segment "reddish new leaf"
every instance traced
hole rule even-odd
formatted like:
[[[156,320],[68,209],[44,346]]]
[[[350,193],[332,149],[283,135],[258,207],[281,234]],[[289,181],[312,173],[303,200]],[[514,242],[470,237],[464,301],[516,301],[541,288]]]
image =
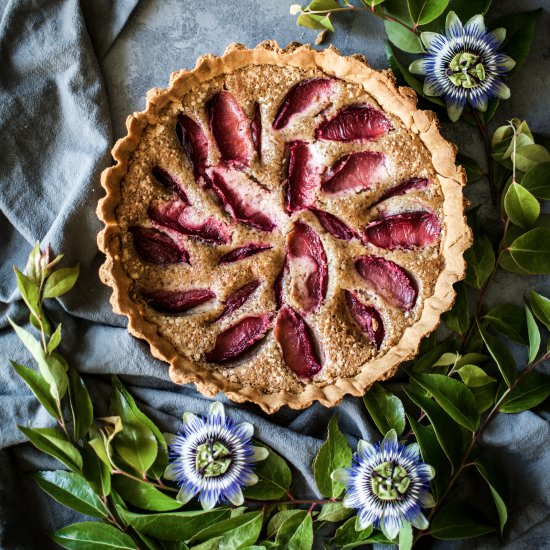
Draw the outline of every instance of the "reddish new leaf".
[[[133,226],[128,229],[132,233],[134,246],[141,258],[149,262],[160,265],[165,265],[177,263],[190,263],[189,258],[189,254],[183,246],[175,241],[168,235],[155,229],[151,229],[138,226]]]
[[[353,292],[346,290],[345,295],[346,303],[353,318],[362,331],[375,346],[379,349],[384,338],[384,329],[382,320],[378,311],[372,306],[362,303]]]
[[[183,291],[175,290],[162,290],[146,291],[142,293],[149,306],[158,311],[172,313],[182,313],[209,301],[215,297],[215,293],[208,289],[192,289]]]

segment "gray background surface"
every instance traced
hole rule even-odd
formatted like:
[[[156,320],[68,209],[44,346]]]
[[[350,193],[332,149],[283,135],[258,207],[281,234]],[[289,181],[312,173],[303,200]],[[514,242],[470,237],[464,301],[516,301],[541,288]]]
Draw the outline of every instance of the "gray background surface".
[[[109,373],[118,373],[147,410],[166,429],[174,430],[183,411],[206,412],[209,403],[191,387],[177,388],[169,382],[166,365],[152,359],[145,345],[126,334],[124,319],[113,314],[108,303],[109,293],[99,282],[96,272],[103,259],[96,249],[95,236],[101,227],[93,212],[101,192],[98,175],[110,162],[109,151],[115,139],[125,134],[124,121],[128,113],[145,108],[145,92],[152,87],[165,87],[171,71],[192,67],[196,58],[205,53],[221,54],[229,43],[240,42],[251,47],[266,39],[276,39],[282,46],[291,41],[313,42],[316,33],[296,26],[288,11],[290,1],[273,0],[228,2],[220,0],[154,2],[150,1],[1,0],[0,9],[0,417],[0,547],[4,549],[49,548],[47,532],[81,518],[39,493],[24,472],[58,466],[30,448],[16,428],[15,424],[48,425],[51,421],[6,364],[9,357],[28,364],[27,354],[7,327],[6,314],[24,323],[11,268],[12,264],[23,266],[31,244],[39,238],[67,254],[67,265],[80,261],[83,273],[74,292],[52,307],[52,316],[64,326],[63,353],[85,374],[100,414],[105,412]],[[548,410],[497,418],[482,440],[491,458],[505,470],[509,479],[511,520],[502,543],[490,536],[452,546],[467,548],[547,548],[550,535],[548,524],[550,473]],[[312,494],[314,490],[309,466],[334,411],[315,405],[303,412],[284,410],[269,418],[252,405],[231,407],[231,415],[254,422],[262,439],[284,455],[295,468],[296,493]],[[495,126],[512,116],[527,118],[533,131],[550,133],[548,106],[550,40],[548,0],[496,1],[492,16],[543,7],[533,50],[523,70],[509,81],[513,97],[498,111]],[[375,68],[386,68],[382,22],[366,14],[336,18],[337,32],[331,42],[345,54],[363,53]],[[489,298],[519,302],[530,287],[549,295],[548,277],[523,278],[509,274],[498,275]],[[352,440],[377,436],[366,420],[360,399],[347,399],[338,407],[342,427]],[[458,144],[461,151],[481,159],[481,145],[474,130],[469,125],[443,123],[443,133]],[[484,182],[471,185],[466,191],[473,204],[481,204],[483,217],[495,219]],[[488,504],[488,499],[480,497],[480,504]],[[449,542],[432,545],[450,547]]]

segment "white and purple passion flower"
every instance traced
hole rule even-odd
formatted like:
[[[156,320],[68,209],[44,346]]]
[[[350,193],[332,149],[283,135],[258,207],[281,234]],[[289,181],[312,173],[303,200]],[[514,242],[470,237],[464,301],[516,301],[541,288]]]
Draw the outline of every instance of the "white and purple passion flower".
[[[390,430],[380,444],[376,446],[360,439],[350,467],[335,470],[330,477],[345,486],[346,493],[342,503],[345,507],[358,509],[356,527],[359,531],[370,526],[379,527],[387,538],[391,540],[395,539],[404,523],[409,523],[420,530],[428,527],[428,521],[420,509],[434,506],[434,500],[429,491],[429,482],[435,475],[434,469],[421,461],[418,444],[414,443],[407,446],[399,444],[395,430]]]
[[[237,506],[242,504],[244,500],[242,488],[257,483],[259,479],[253,470],[255,462],[267,458],[268,452],[266,448],[253,446],[252,439],[254,428],[252,424],[246,422],[238,424],[226,417],[223,405],[215,401],[210,408],[209,413],[206,417],[200,417],[188,412],[183,415],[183,422],[177,435],[169,434],[166,437],[169,449],[170,463],[166,469],[164,477],[177,483],[180,488],[177,498],[183,505],[197,495],[204,509],[209,509],[226,500]]]
[[[498,28],[490,32],[486,29],[483,16],[478,14],[471,18],[463,25],[457,15],[452,11],[447,14],[444,34],[429,32],[421,32],[421,39],[427,51],[423,58],[413,62],[408,69],[413,73],[425,76],[423,91],[426,96],[442,96],[447,106],[449,118],[455,122],[461,115],[466,103],[480,111],[485,111],[489,100],[495,97],[506,99],[510,97],[510,89],[500,79],[515,66],[515,61],[499,51],[506,35],[506,29]]]

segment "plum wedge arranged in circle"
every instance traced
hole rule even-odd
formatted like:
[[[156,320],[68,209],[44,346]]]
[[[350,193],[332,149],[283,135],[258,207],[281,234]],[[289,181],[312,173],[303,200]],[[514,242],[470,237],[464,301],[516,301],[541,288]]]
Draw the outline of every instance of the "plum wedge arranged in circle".
[[[170,375],[176,383],[193,383],[209,397],[221,391],[238,402],[251,400],[270,413],[285,405],[301,409],[316,400],[331,407],[347,394],[362,395],[372,384],[393,374],[401,361],[414,357],[421,339],[432,331],[454,300],[453,285],[464,277],[463,254],[472,239],[463,215],[463,170],[455,165],[455,148],[440,135],[435,114],[417,109],[413,91],[396,85],[390,73],[374,71],[360,55],[344,57],[331,47],[320,51],[294,43],[283,50],[270,40],[253,49],[234,44],[222,57],[202,56],[194,69],[173,73],[167,90],[153,89],[147,95],[146,110],[127,118],[128,135],[117,143],[113,153],[116,163],[101,176],[107,194],[97,208],[105,227],[97,241],[106,256],[100,278],[113,289],[113,310],[128,317],[129,332],[148,341],[153,355],[170,363]]]

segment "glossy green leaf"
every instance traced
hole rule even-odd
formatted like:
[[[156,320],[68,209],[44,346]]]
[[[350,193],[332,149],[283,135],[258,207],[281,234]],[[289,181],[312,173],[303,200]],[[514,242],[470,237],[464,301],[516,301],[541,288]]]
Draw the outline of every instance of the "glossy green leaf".
[[[453,469],[461,463],[464,453],[471,438],[467,431],[456,423],[435,401],[427,397],[414,393],[409,390],[407,394],[412,401],[425,412],[433,427],[438,441],[448,458]]]
[[[461,21],[465,22],[475,15],[477,14],[481,14],[485,15],[491,6],[492,0],[451,0],[449,8],[453,10],[457,14]]]
[[[466,171],[467,175],[467,179],[469,184],[474,183],[480,180],[485,176],[485,172],[479,165],[476,160],[468,156],[459,153],[456,160]]]
[[[10,319],[8,319],[19,338],[36,361],[42,375],[49,385],[51,394],[55,400],[60,400],[65,395],[68,384],[68,378],[66,372],[66,366],[59,359],[58,354],[46,355],[40,343],[27,331],[15,323]]]
[[[19,376],[21,377],[31,390],[35,396],[53,418],[59,418],[59,413],[54,399],[50,392],[50,387],[48,383],[40,373],[33,369],[19,364],[10,360],[10,363]]]
[[[217,537],[221,537],[218,547],[228,549],[249,546],[255,543],[260,534],[263,522],[263,512],[259,511],[248,512],[238,516],[222,520],[210,526],[195,533],[190,540],[192,542],[199,542],[208,540]]]
[[[515,413],[524,411],[536,407],[547,399],[550,394],[550,377],[534,371],[528,374],[517,383],[499,407],[499,412],[506,413]]]
[[[541,337],[539,329],[537,324],[531,312],[526,305],[525,310],[527,321],[528,334],[529,344],[529,349],[528,362],[531,363],[535,360],[537,355],[540,348],[541,341]]]
[[[158,479],[162,477],[168,463],[168,448],[164,437],[162,433],[150,418],[146,416],[143,412],[137,405],[135,401],[129,392],[125,388],[117,377],[113,377],[113,382],[119,390],[137,419],[147,427],[153,434],[157,443],[157,455],[155,460],[150,468],[150,473]]]
[[[529,297],[529,302],[534,313],[539,320],[550,330],[550,299],[547,298],[539,294],[534,291],[531,291]]]
[[[81,472],[82,468],[82,458],[79,452],[68,439],[65,433],[56,428],[31,428],[20,426],[18,427],[34,446],[40,450],[58,459],[70,469],[76,472]]]
[[[327,503],[323,505],[319,514],[316,518],[316,521],[320,521],[339,522],[344,520],[355,514],[354,510],[344,507],[342,503],[338,502],[332,503]]]
[[[279,529],[274,543],[281,548],[285,548],[285,550],[311,550],[313,545],[313,524],[311,514],[304,511],[302,513],[293,515],[286,520]]]
[[[62,325],[63,324],[59,323],[50,338],[47,345],[47,352],[50,354],[54,352],[55,350],[59,345],[61,341],[61,335]]]
[[[87,389],[82,379],[76,370],[72,369],[68,369],[69,388],[70,405],[72,413],[73,422],[74,438],[77,441],[83,438],[88,431],[93,422],[93,406]]]
[[[331,474],[335,469],[348,467],[351,463],[352,453],[346,438],[340,431],[338,427],[338,415],[334,415],[331,419],[328,425],[328,430],[327,439],[320,448],[313,464],[314,477],[318,488],[321,494],[326,497],[338,497],[344,489],[343,485],[330,479]]]
[[[516,378],[516,366],[515,361],[508,347],[489,333],[482,323],[478,323],[478,328],[482,338],[490,354],[494,360],[507,385],[510,386]]]
[[[88,482],[79,475],[61,470],[56,471],[44,471],[35,473],[33,477],[42,490],[46,492],[56,500],[62,504],[86,515],[98,518],[104,518],[108,516],[108,512],[103,502],[94,492]]]
[[[39,313],[39,285],[30,278],[21,272],[14,266],[14,271],[16,275],[18,288],[25,303],[31,312],[38,317]]]
[[[40,258],[41,254],[40,247],[40,243],[37,241],[35,245],[29,254],[25,269],[25,273],[28,278],[35,283],[39,283],[41,278],[40,267]]]
[[[502,533],[508,518],[508,514],[507,507],[504,501],[503,496],[505,493],[502,482],[503,480],[502,474],[496,470],[494,464],[487,460],[480,458],[475,461],[475,466],[482,477],[487,483],[492,495],[499,520],[500,533]]]
[[[104,497],[109,495],[111,491],[111,476],[110,467],[101,460],[88,442],[85,442],[81,451],[83,459],[83,470],[84,476],[96,493],[101,496]]]
[[[299,514],[303,515],[304,511],[296,508],[292,508],[294,509],[283,510],[273,515],[273,516],[269,521],[266,532],[268,538],[274,537],[285,521],[294,515]]]
[[[289,490],[292,480],[292,476],[291,471],[286,462],[282,457],[269,448],[269,454],[266,459],[256,463],[255,472],[259,479],[258,483],[246,488],[244,491],[245,498],[250,498],[262,500],[276,500],[284,496]],[[257,441],[253,441],[255,446],[268,447]]]
[[[430,526],[430,533],[434,538],[444,540],[452,540],[472,538],[495,531],[495,528],[484,520],[480,513],[476,512],[471,506],[460,503],[452,502],[443,507],[434,517]]]
[[[466,334],[470,325],[470,321],[466,288],[463,282],[460,282],[454,285],[456,293],[456,299],[453,308],[443,316],[443,320],[448,327],[459,334]]]
[[[119,508],[118,510],[125,522],[138,531],[162,540],[171,541],[189,540],[197,533],[217,524],[222,521],[229,519],[230,511],[228,508],[217,508],[210,510],[200,510],[155,514],[140,514],[132,512]]]
[[[492,383],[496,381],[496,379],[486,374],[479,366],[466,364],[457,371],[462,380],[467,386],[471,388],[482,387]]]
[[[454,353],[448,352],[441,355],[437,361],[433,365],[433,367],[445,366],[446,367],[451,366],[456,364],[460,357],[460,354],[456,352]]]
[[[487,361],[491,358],[486,355],[478,353],[467,353],[462,356],[456,361],[455,368],[459,368],[463,366],[468,364],[472,364],[476,365],[483,362]]]
[[[518,266],[528,272],[534,274],[543,274],[550,273],[550,228],[535,228],[516,239],[508,248],[511,256]]]
[[[496,260],[494,250],[491,243],[486,235],[480,234],[474,235],[474,242],[472,247],[466,251],[464,256],[467,263],[467,269],[465,283],[474,288],[479,289],[483,287],[489,278],[494,268]]]
[[[517,169],[523,172],[526,172],[530,170],[539,163],[545,163],[550,161],[550,154],[542,145],[534,144],[529,144],[517,149],[515,158],[516,160],[516,165]]]
[[[516,64],[509,74],[515,74],[521,67],[527,58],[535,34],[536,24],[541,12],[541,8],[533,11],[520,13],[514,11],[508,15],[493,20],[491,24],[491,29],[502,27],[506,28],[507,32],[503,45],[503,49],[506,54],[513,58]]]
[[[410,14],[415,26],[424,25],[434,20],[444,12],[450,0],[408,0],[407,2]]]
[[[549,200],[550,198],[550,162],[542,162],[532,167],[524,176],[521,181],[521,185],[537,198]]]
[[[389,21],[385,21],[384,24],[387,35],[391,43],[401,50],[410,53],[423,53],[424,49],[421,41],[418,35],[397,22]]]
[[[110,525],[100,522],[82,522],[67,526],[55,532],[51,535],[52,539],[61,546],[70,550],[137,550],[137,546],[129,535]]]
[[[165,494],[145,481],[138,481],[122,475],[115,475],[112,480],[112,485],[123,499],[127,502],[141,509],[153,511],[170,511],[183,507],[176,499]]]
[[[459,424],[470,431],[475,432],[479,426],[480,420],[474,397],[468,388],[461,382],[443,375],[436,374],[412,373],[410,376],[422,387],[432,395],[437,402],[445,411],[450,416]]]
[[[79,275],[79,263],[73,267],[67,268],[60,268],[55,271],[48,277],[44,286],[43,295],[44,298],[54,298],[65,294],[72,289]]]
[[[470,388],[475,399],[477,407],[478,413],[483,413],[494,405],[495,401],[496,394],[497,388],[497,383],[496,382],[479,387],[472,387]]]
[[[526,189],[517,183],[513,183],[509,186],[504,199],[504,204],[505,210],[512,223],[524,228],[529,228],[535,223],[540,213],[540,206],[539,201]]]
[[[146,473],[155,461],[157,455],[158,447],[156,438],[153,432],[136,414],[134,410],[117,385],[116,380],[113,380],[113,390],[111,400],[111,414],[119,416],[121,420],[123,428],[113,439],[113,446],[118,456],[126,463],[139,472]]]
[[[364,403],[375,424],[382,435],[385,435],[389,430],[394,429],[398,436],[402,434],[405,428],[405,414],[403,405],[401,401],[398,397],[387,390],[380,384],[374,384],[363,397]]]
[[[527,345],[528,341],[527,325],[524,310],[520,307],[513,304],[502,303],[493,307],[484,317],[491,325],[508,338],[518,343]]]
[[[338,528],[330,542],[338,548],[348,548],[348,545],[366,540],[373,531],[373,527],[371,526],[363,530],[358,531],[355,529],[356,517],[352,517],[339,527]]]
[[[317,14],[301,13],[298,17],[296,22],[298,25],[313,29],[319,30],[327,28],[332,31],[334,30],[329,18],[326,14]],[[306,10],[313,11],[324,11],[334,9],[339,7],[337,0],[314,0],[307,5]]]

